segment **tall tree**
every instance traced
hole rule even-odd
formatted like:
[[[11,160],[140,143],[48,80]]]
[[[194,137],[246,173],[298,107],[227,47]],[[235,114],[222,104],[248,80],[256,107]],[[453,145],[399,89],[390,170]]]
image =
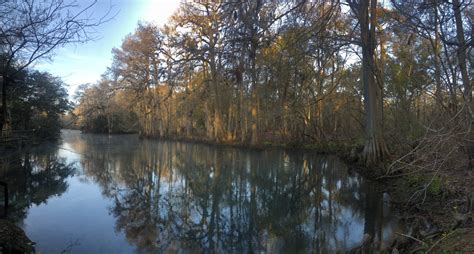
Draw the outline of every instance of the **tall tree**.
[[[377,67],[375,61],[375,51],[377,44],[376,37],[377,15],[377,0],[346,0],[355,15],[359,24],[360,30],[360,45],[362,49],[362,78],[364,90],[365,120],[365,143],[362,157],[367,165],[374,165],[383,159],[388,152],[384,139],[383,134],[382,112],[383,102],[382,93],[383,89],[383,85],[380,78],[376,79],[377,71]]]
[[[133,91],[133,99],[134,103],[137,108],[137,112],[140,116],[140,125],[144,136],[154,136],[158,133],[163,137],[165,125],[163,115],[160,115],[160,107],[163,100],[156,91],[160,89],[159,85],[162,72],[162,68],[160,56],[163,40],[161,32],[155,25],[149,24],[139,24],[135,32],[127,36],[119,49],[115,48],[113,50],[114,60],[112,68],[113,75],[117,76],[116,88],[125,88]],[[152,120],[158,121],[158,129],[153,125]]]
[[[174,18],[177,25],[184,28],[191,28],[183,32],[182,36],[186,38],[183,42],[193,42],[193,44],[184,44],[184,49],[192,55],[192,59],[198,64],[198,68],[205,74],[206,85],[209,89],[203,91],[208,99],[204,101],[204,106],[206,113],[206,119],[205,123],[207,132],[206,134],[209,139],[221,142],[224,138],[225,127],[223,114],[226,110],[223,102],[222,61],[222,51],[225,41],[222,32],[224,24],[222,20],[224,3],[220,1],[199,1],[195,2],[187,2],[183,4],[178,14]]]

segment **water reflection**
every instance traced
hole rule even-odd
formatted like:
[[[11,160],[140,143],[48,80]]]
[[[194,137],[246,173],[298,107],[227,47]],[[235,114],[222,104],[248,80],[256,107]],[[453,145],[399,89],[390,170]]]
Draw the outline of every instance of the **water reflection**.
[[[134,135],[113,136],[80,134],[74,131],[64,131],[62,143],[43,146],[17,154],[0,158],[0,179],[9,183],[10,199],[9,219],[23,227],[30,238],[37,243],[38,250],[45,253],[58,253],[65,250],[75,253],[123,253],[136,251],[140,253],[185,252],[202,252],[241,253],[255,252],[280,253],[323,253],[349,250],[359,245],[365,233],[375,236],[379,248],[384,248],[383,243],[389,243],[398,225],[377,187],[358,176],[348,174],[347,167],[336,158],[300,152],[285,152],[280,150],[254,151],[186,143],[140,140]]]
[[[109,209],[116,222],[116,230],[125,234],[127,240],[136,247],[139,252],[160,252],[171,251],[243,253],[265,251],[269,253],[308,252],[322,253],[348,250],[358,245],[365,233],[388,242],[397,225],[382,200],[382,195],[375,185],[368,183],[356,175],[348,175],[347,167],[336,158],[298,152],[291,153],[275,150],[259,152],[186,143],[139,140],[134,136],[113,136],[89,135],[67,132],[64,136],[63,148],[72,150],[81,155],[78,157],[83,173],[82,180],[93,181],[100,185],[102,194],[113,201]]]
[[[14,153],[0,157],[0,179],[8,184],[10,203],[8,209],[7,218],[13,222],[20,223],[26,218],[28,210],[34,205],[38,205],[46,203],[48,199],[54,196],[59,196],[69,188],[66,179],[74,174],[75,168],[73,164],[67,163],[65,159],[58,157],[56,144],[46,144],[40,148],[29,150],[22,153]]]

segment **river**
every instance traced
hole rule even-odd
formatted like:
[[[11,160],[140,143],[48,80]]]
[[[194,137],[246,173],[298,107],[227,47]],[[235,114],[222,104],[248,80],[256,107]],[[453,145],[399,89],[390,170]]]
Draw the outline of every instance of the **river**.
[[[377,185],[348,170],[348,166],[336,157],[305,152],[274,149],[260,151],[173,141],[141,140],[135,135],[108,135],[86,134],[71,130],[63,130],[59,143],[41,145],[25,151],[2,157],[0,164],[0,179],[9,183],[11,204],[8,217],[24,230],[31,240],[36,241],[36,250],[42,253],[196,253],[205,252],[238,253],[258,252],[263,253],[323,253],[349,250],[359,245],[366,232],[388,244],[397,233],[402,231],[396,215],[390,208],[389,200]]]

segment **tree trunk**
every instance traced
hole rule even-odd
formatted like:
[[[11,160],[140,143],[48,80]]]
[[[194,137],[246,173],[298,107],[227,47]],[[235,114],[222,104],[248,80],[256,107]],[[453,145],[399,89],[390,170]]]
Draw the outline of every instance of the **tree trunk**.
[[[234,112],[234,107],[233,105],[229,105],[227,119],[226,139],[226,141],[234,141],[233,130],[233,118],[235,113]]]
[[[214,108],[214,122],[213,120],[214,128],[214,137],[215,141],[220,141],[222,140],[223,126],[221,114],[219,108],[219,106],[216,100],[216,104],[217,104]]]
[[[435,97],[437,102],[437,106],[442,106],[443,104],[442,93],[441,76],[440,55],[440,46],[439,27],[439,23],[438,10],[436,4],[435,6],[434,12],[435,32],[435,37],[433,43],[434,65],[435,63],[435,80],[436,84]]]
[[[11,135],[11,130],[10,121],[8,113],[8,96],[7,91],[10,81],[9,83],[9,78],[4,75],[3,77],[2,88],[2,106],[0,114],[0,120],[1,136],[3,137],[7,137]]]
[[[256,58],[257,43],[255,40],[255,35],[253,35],[252,38],[250,57],[251,65],[251,103],[251,145],[254,146],[258,145],[259,141],[258,131],[258,94],[257,81]]]
[[[463,95],[464,97],[464,107],[466,131],[466,144],[470,161],[469,164],[469,169],[471,169],[473,165],[472,156],[473,158],[474,153],[473,149],[471,149],[473,137],[472,132],[472,120],[473,120],[471,104],[472,100],[472,87],[467,67],[466,53],[467,45],[465,40],[464,31],[462,20],[461,7],[459,0],[453,0],[453,10],[455,18],[456,26],[456,34],[458,45],[457,55],[459,68],[460,68],[464,91]]]
[[[7,95],[7,89],[6,89],[8,82],[6,77],[4,76],[3,75],[2,84],[2,101],[1,106],[2,104],[0,115],[0,131],[4,130],[3,129],[3,126],[5,122],[6,117],[6,113]]]
[[[204,104],[205,113],[206,119],[205,126],[206,124],[206,135],[209,140],[214,140],[213,121],[209,104],[210,103],[206,100]]]
[[[289,105],[287,97],[286,98],[286,94],[283,99],[283,124],[282,129],[283,127],[283,135],[285,140],[287,140],[289,137]]]
[[[247,139],[247,117],[248,113],[246,105],[244,98],[244,91],[243,84],[242,84],[240,92],[240,117],[240,137],[241,143],[245,143]]]
[[[192,119],[193,111],[192,109],[188,109],[186,117],[186,138],[192,138]]]
[[[388,152],[383,138],[382,111],[383,104],[381,106],[382,87],[377,84],[375,77],[376,73],[375,58],[375,53],[376,41],[375,37],[376,17],[376,0],[365,0],[360,2],[358,16],[361,28],[362,56],[363,56],[362,63],[362,78],[364,86],[364,99],[366,119],[365,134],[366,134],[364,150],[361,157],[365,162],[367,166],[374,166],[384,158]],[[370,20],[369,17],[369,1],[370,3]]]
[[[254,87],[252,93],[251,119],[252,123],[251,128],[251,145],[253,146],[258,145],[259,141],[258,136],[258,101],[257,103],[258,98],[257,91],[256,87]]]

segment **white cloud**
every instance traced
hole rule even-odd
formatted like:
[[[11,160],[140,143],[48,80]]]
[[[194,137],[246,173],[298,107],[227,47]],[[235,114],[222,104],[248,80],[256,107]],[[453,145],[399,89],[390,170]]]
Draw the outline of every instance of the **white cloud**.
[[[180,2],[180,0],[149,0],[148,7],[147,7],[143,16],[144,20],[151,21],[149,22],[154,22],[158,25],[162,25],[166,23],[173,13],[178,9]]]

